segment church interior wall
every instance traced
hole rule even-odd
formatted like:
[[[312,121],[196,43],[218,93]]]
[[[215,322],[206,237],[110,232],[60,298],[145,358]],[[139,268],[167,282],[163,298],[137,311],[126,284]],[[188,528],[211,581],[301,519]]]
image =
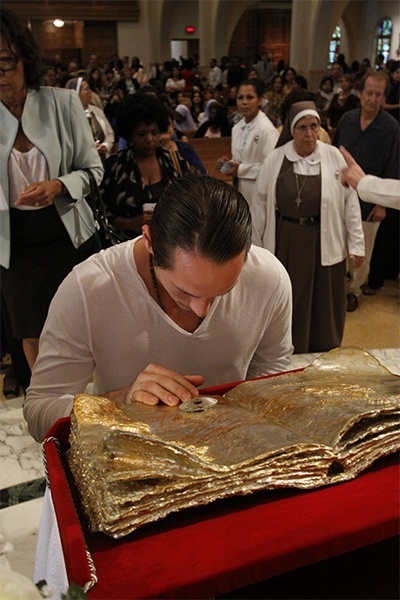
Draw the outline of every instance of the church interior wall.
[[[118,22],[117,32],[118,38],[118,51],[119,56],[128,56],[131,58],[134,56],[138,56],[146,66],[148,65],[150,57],[149,54],[149,44],[147,30],[143,25],[142,20],[137,23],[127,22]]]
[[[315,87],[327,68],[329,43],[334,27],[339,23],[342,33],[341,52],[345,54],[348,63],[368,57],[373,62],[375,58],[377,26],[381,19],[390,18],[393,24],[392,57],[398,58],[400,39],[400,3],[396,0],[296,0],[273,1],[265,0],[141,0],[134,5],[139,7],[137,21],[121,8],[115,12],[114,26],[116,35],[104,34],[106,22],[102,16],[82,14],[81,24],[84,37],[82,44],[77,44],[72,33],[67,40],[68,27],[62,32],[48,32],[38,12],[29,15],[29,8],[33,3],[22,3],[25,11],[24,17],[30,20],[34,31],[42,41],[45,57],[50,56],[57,51],[63,51],[66,61],[79,49],[82,62],[87,62],[89,53],[97,53],[101,62],[106,62],[115,51],[121,56],[139,56],[146,69],[156,62],[163,62],[171,57],[171,40],[188,40],[188,49],[197,48],[203,73],[207,71],[210,58],[220,59],[232,51],[245,57],[248,63],[252,62],[255,53],[261,51],[263,45],[286,46],[292,66],[308,79],[310,86]],[[281,11],[286,11],[291,21],[291,29],[288,34],[277,31],[272,21],[274,13],[277,25]],[[257,15],[270,25],[263,31],[259,24],[246,34],[246,27],[237,27],[251,12],[253,16],[248,22],[257,24]],[[193,25],[196,29],[195,34],[186,34],[185,25]],[[96,19],[99,33],[96,35]],[[120,17],[126,13],[126,20]],[[13,4],[5,1],[4,5]]]
[[[199,30],[199,24],[198,20],[199,16],[199,9],[198,0],[186,0],[182,2],[178,0],[173,0],[168,3],[168,10],[164,12],[170,15],[169,39],[189,39],[194,36],[185,32],[185,27],[190,25],[195,27],[196,31],[195,33],[196,37]]]
[[[343,20],[348,31],[349,43],[349,48],[346,56],[349,63],[353,60],[361,60],[364,58],[369,58],[372,64],[375,58],[376,50],[376,42],[377,28],[380,21],[385,18],[391,18],[393,26],[392,40],[391,49],[392,58],[399,58],[395,51],[399,49],[400,41],[400,2],[389,0],[384,0],[380,2],[374,2],[369,0],[360,2],[352,0],[348,5],[343,14]]]

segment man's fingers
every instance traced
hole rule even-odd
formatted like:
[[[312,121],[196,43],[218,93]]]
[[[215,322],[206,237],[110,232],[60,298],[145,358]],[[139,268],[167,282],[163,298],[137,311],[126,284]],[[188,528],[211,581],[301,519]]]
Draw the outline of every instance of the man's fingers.
[[[146,391],[142,390],[136,390],[129,394],[127,401],[129,405],[135,402],[140,402],[147,405],[157,405],[160,401],[159,397]],[[178,398],[175,404],[179,402]],[[163,403],[167,404],[166,402]]]
[[[185,375],[184,378],[196,387],[196,388],[204,383],[204,377],[199,375]]]
[[[349,185],[346,179],[347,173],[347,169],[343,169],[342,172],[341,184],[345,187],[349,187]]]
[[[173,406],[190,399],[194,396],[188,391],[174,383],[171,379],[165,379],[158,382],[149,380],[141,383],[138,388],[136,383],[133,387],[133,390],[130,395],[130,401],[139,401],[148,404],[154,405],[161,401],[163,403],[170,406]]]
[[[355,160],[350,153],[346,150],[344,146],[341,145],[339,148],[348,165],[348,166],[352,166],[356,164],[356,162]]]
[[[169,378],[173,382],[172,385],[175,389],[181,388],[181,387],[188,391],[192,395],[198,395],[196,385],[200,385],[203,381],[202,377],[198,375],[193,375],[183,376],[171,370],[161,366],[160,365],[150,364],[145,369],[142,374],[146,376],[150,375],[152,379],[154,375],[157,377],[156,381],[159,381],[159,376],[165,377],[168,382]],[[195,380],[192,382],[192,377]]]
[[[159,401],[171,406],[198,396],[198,391],[196,385],[201,385],[204,379],[200,376],[188,376],[184,377],[172,371],[158,365],[149,365],[137,378],[131,389],[130,394],[132,401],[140,401],[149,404],[155,404]]]

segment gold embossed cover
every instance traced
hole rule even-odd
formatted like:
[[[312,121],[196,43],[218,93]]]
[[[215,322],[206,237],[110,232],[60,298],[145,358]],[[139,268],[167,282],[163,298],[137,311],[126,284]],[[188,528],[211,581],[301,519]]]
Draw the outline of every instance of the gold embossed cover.
[[[391,373],[367,352],[354,348],[340,348],[324,354],[302,371],[241,383],[218,400],[217,404],[203,412],[184,412],[177,407],[149,406],[138,403],[119,407],[105,398],[81,394],[76,397],[71,422],[69,462],[92,531],[102,531],[115,537],[126,535],[141,526],[187,507],[200,505],[235,494],[246,494],[258,489],[285,487],[311,488],[353,478],[378,458],[400,448],[400,377]]]

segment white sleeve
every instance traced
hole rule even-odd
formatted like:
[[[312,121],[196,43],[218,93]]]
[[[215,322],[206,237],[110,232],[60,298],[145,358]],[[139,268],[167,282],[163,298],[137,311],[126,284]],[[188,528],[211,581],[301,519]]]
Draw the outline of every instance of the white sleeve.
[[[23,407],[23,413],[31,435],[40,443],[50,428],[58,419],[69,415],[72,409],[73,399],[76,394],[84,391],[93,373],[94,363],[89,343],[89,325],[87,321],[88,311],[74,271],[72,271],[60,286],[50,305],[48,316],[40,338],[39,354],[32,373],[31,381]]]
[[[395,209],[400,210],[400,181],[395,179],[384,179],[370,175],[367,175],[359,181],[357,188],[357,192],[361,199],[368,202]]]
[[[263,248],[263,238],[265,229],[266,215],[267,191],[267,183],[265,162],[264,162],[259,172],[256,182],[255,193],[252,200],[252,243]],[[267,249],[271,251],[271,247]]]
[[[253,197],[252,211],[253,223],[253,243],[266,249],[275,254],[275,224],[276,220],[275,213],[275,200],[268,191],[271,189],[270,181],[273,169],[272,155],[269,156],[261,166],[256,183],[255,193]]]
[[[115,141],[115,137],[113,129],[103,110],[95,106],[91,108],[97,118],[104,133],[105,138],[103,144],[107,149],[107,157],[113,148]]]
[[[357,195],[352,188],[346,188],[345,195],[345,220],[347,232],[347,241],[349,254],[353,254],[356,256],[365,256],[365,248],[364,235],[362,226],[362,222],[360,204]]]
[[[248,368],[247,378],[252,378],[266,374],[279,373],[290,369],[290,358],[293,352],[292,337],[291,329],[292,325],[292,289],[289,275],[281,263],[274,256],[279,274],[273,296],[269,299],[270,309],[273,314],[273,318],[269,319],[268,325],[265,330],[255,353]]]

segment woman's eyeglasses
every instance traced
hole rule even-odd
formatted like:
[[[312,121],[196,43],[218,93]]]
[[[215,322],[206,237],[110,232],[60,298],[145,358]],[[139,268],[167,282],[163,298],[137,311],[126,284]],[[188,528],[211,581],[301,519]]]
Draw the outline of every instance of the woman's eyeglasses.
[[[17,55],[14,55],[10,56],[1,56],[0,59],[0,71],[5,72],[15,70],[20,59],[21,58]]]
[[[309,130],[314,133],[317,132],[319,128],[319,124],[315,123],[308,126],[303,125],[299,126],[295,126],[297,127],[293,128],[301,134],[304,134]]]

